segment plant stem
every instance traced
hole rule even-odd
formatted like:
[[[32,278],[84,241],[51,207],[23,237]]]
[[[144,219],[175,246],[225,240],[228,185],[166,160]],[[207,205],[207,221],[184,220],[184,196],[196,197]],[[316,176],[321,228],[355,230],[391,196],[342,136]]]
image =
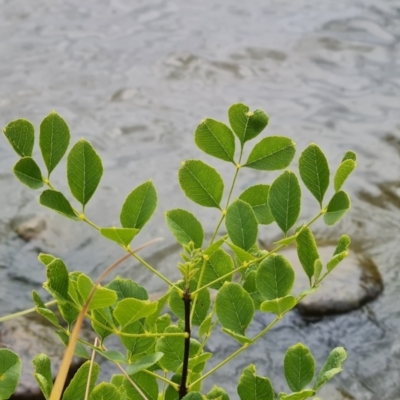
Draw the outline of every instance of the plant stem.
[[[170,286],[176,287],[175,286],[168,278],[167,278],[156,270],[149,264],[145,261],[139,256],[134,252],[129,249],[128,252],[141,263],[145,266],[153,273],[156,275]]]
[[[179,388],[179,400],[181,400],[187,393],[188,389],[186,385],[188,373],[189,360],[190,342],[191,327],[190,314],[190,309],[191,297],[190,293],[189,288],[185,288],[183,299],[185,311],[185,332],[189,335],[185,338],[184,345],[184,351],[182,371],[182,375],[181,382]]]
[[[195,294],[199,292],[199,289],[201,285],[204,274],[205,268],[207,261],[204,257],[202,267],[200,273],[199,279],[197,285],[197,287],[195,291],[191,293],[191,299],[193,299],[193,301],[190,316],[190,326],[192,323],[192,321],[197,301],[198,296],[195,296]]]
[[[173,387],[177,390],[179,389],[179,385],[166,378],[159,375],[153,372],[146,369],[142,371],[148,374],[168,384]]]
[[[8,315],[4,316],[0,318],[0,323],[3,322],[22,316],[36,311],[36,307],[34,307],[29,309],[28,309],[18,312]],[[45,305],[46,307],[57,304],[57,300],[55,300],[45,303]]]
[[[222,213],[221,217],[214,232],[210,242],[210,246],[213,242],[225,217],[225,213],[227,208],[228,208],[230,199],[232,195],[234,186],[237,178],[240,167],[240,163],[242,158],[243,152],[243,147],[241,147],[240,155],[238,164],[236,164],[236,169],[232,183],[230,189],[226,204],[225,209]]]

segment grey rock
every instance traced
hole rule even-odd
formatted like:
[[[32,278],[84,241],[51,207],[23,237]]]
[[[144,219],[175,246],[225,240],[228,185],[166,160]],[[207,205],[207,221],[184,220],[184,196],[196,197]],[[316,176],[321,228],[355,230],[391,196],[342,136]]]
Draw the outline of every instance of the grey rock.
[[[307,296],[298,306],[298,310],[302,315],[309,316],[321,316],[331,314],[339,314],[348,312],[357,309],[378,297],[383,290],[383,284],[381,276],[377,267],[372,260],[350,250],[350,255],[337,266],[331,273],[321,284],[320,288],[314,293]],[[287,258],[295,270],[296,280],[293,292],[296,295],[309,288],[309,281],[298,259],[296,248],[289,248],[284,250],[281,254]],[[325,266],[332,256],[335,249],[333,245],[319,246],[319,254],[324,266]]]

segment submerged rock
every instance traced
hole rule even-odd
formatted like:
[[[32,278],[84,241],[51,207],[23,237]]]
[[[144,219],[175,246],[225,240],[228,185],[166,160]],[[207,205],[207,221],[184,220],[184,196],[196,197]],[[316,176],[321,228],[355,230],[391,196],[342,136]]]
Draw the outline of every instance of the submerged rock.
[[[46,230],[47,225],[46,220],[43,216],[37,216],[28,220],[22,221],[15,221],[12,223],[12,227],[17,234],[24,240],[28,242],[29,241],[38,238],[42,232]]]
[[[302,315],[309,316],[319,316],[344,313],[357,309],[378,297],[383,290],[383,284],[382,279],[377,267],[371,259],[360,255],[350,249],[350,255],[338,265],[322,283],[316,292],[307,296],[298,306],[298,310]],[[289,248],[280,253],[287,258],[295,270],[296,280],[293,291],[296,296],[304,290],[308,289],[309,285],[308,279],[298,259],[296,248]],[[335,251],[335,246],[319,246],[319,254],[324,266],[329,261]]]
[[[58,336],[55,333],[55,328],[51,325],[43,318],[36,314],[21,317],[2,323],[0,327],[0,337],[1,347],[5,347],[9,348],[18,354],[22,361],[23,368],[18,387],[11,399],[43,399],[41,392],[33,376],[33,369],[32,360],[36,354],[45,353],[50,357],[53,376],[55,377],[58,371],[61,360],[64,354],[65,348]],[[75,357],[70,369],[71,375],[82,364],[82,360]]]

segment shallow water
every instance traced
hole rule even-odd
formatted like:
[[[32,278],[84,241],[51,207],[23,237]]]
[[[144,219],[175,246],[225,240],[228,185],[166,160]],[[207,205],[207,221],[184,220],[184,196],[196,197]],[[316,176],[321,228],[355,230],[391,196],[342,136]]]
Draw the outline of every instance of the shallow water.
[[[346,186],[352,197],[353,207],[345,221],[329,231],[321,224],[316,225],[318,237],[331,240],[344,232],[349,233],[357,247],[379,266],[385,285],[384,293],[379,299],[357,311],[311,323],[294,313],[285,318],[257,347],[217,373],[214,380],[235,396],[235,386],[229,387],[249,361],[256,363],[259,371],[270,375],[278,391],[285,389],[281,371],[283,350],[300,340],[311,346],[319,364],[333,346],[344,345],[349,353],[344,372],[334,382],[329,398],[382,399],[400,398],[400,328],[399,275],[400,249],[398,245],[400,222],[400,7],[397,1],[276,1],[254,1],[249,4],[208,0],[194,4],[182,1],[153,0],[129,2],[118,0],[81,2],[0,0],[0,120],[2,127],[13,119],[25,116],[37,125],[54,108],[70,123],[73,141],[83,136],[92,142],[104,160],[105,173],[97,193],[87,208],[89,217],[102,226],[117,224],[120,205],[132,188],[150,178],[154,180],[160,198],[157,213],[142,235],[142,240],[156,236],[165,237],[164,242],[142,253],[162,272],[178,278],[173,262],[177,258],[173,240],[163,221],[163,211],[184,206],[197,214],[209,233],[220,215],[215,211],[200,208],[184,199],[176,179],[180,160],[202,156],[193,145],[193,132],[200,120],[209,116],[226,122],[226,111],[231,103],[242,101],[254,108],[262,108],[270,115],[269,134],[287,135],[296,141],[299,152],[313,140],[327,152],[331,163],[336,166],[346,150],[351,149],[358,153],[358,169]],[[0,314],[31,306],[30,290],[39,288],[45,277],[36,255],[41,250],[63,257],[71,269],[83,270],[95,276],[122,253],[116,247],[103,241],[89,227],[62,219],[39,207],[36,196],[16,182],[10,170],[17,158],[3,140],[0,149]],[[18,237],[13,229],[19,222],[39,214],[46,217],[47,229],[41,238],[27,243]],[[164,285],[139,266],[127,263],[118,271],[158,292]],[[244,171],[237,192],[260,179],[260,172]],[[305,196],[301,218],[308,219],[317,211],[311,196]],[[221,335],[214,349],[218,360],[237,347],[232,340],[227,349],[220,346]],[[54,184],[59,188],[66,188],[62,164],[54,174]],[[233,173],[228,166],[206,157],[229,180]],[[272,239],[277,232],[263,229],[262,240]],[[252,329],[256,332],[264,321],[261,315]],[[268,174],[264,182],[271,182],[275,174]]]

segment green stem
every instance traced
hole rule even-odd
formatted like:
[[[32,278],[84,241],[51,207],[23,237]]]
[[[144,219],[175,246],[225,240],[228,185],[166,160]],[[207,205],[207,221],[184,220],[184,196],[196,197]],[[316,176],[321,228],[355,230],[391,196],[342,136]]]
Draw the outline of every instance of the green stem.
[[[233,191],[237,177],[239,172],[241,159],[242,159],[243,151],[243,147],[241,147],[240,155],[238,164],[236,164],[236,169],[232,183],[230,189],[225,208],[222,212],[222,213],[221,217],[213,234],[211,239],[210,244],[211,245],[215,239],[215,238],[224,219],[226,214],[226,210],[228,208],[229,204]]]
[[[192,306],[190,314],[190,326],[192,325],[192,321],[194,313],[195,308],[197,303],[197,298],[199,297],[195,294],[199,292],[199,289],[201,285],[205,270],[205,268],[207,261],[204,257],[202,267],[200,273],[199,279],[197,283],[197,287],[195,291],[191,293],[190,294],[191,298],[193,299]]]
[[[173,389],[179,390],[179,385],[171,381],[166,378],[159,375],[153,372],[146,369],[142,371],[164,382],[165,383],[169,384],[171,386],[175,388]]]
[[[139,256],[136,253],[132,252],[129,248],[128,252],[141,263],[145,266],[153,273],[156,275],[170,286],[175,287],[174,283],[173,283],[167,278],[156,270],[149,264],[145,261]],[[183,291],[180,289],[178,289],[178,291]]]
[[[88,219],[87,218],[84,214],[82,220],[94,228],[99,231],[100,229],[100,227],[99,227],[91,221]],[[74,210],[75,212],[77,211],[75,210]]]
[[[28,309],[18,312],[8,315],[4,316],[0,318],[0,323],[25,315],[29,314],[36,311],[36,307],[34,307],[29,309]],[[45,303],[45,305],[46,307],[51,306],[57,304],[57,300],[55,300]]]

